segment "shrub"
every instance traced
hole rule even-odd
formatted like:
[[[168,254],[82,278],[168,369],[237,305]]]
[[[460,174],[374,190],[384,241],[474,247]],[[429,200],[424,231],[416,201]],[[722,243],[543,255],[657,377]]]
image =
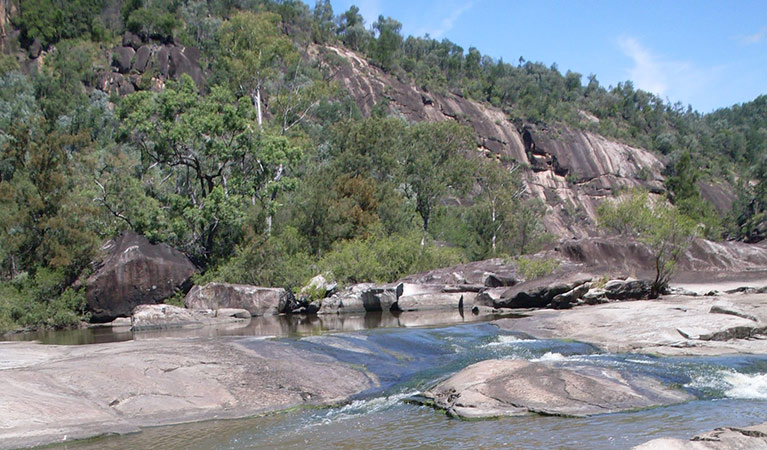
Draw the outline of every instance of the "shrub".
[[[653,255],[655,275],[651,291],[651,298],[655,298],[665,291],[679,259],[695,237],[697,232],[695,223],[687,216],[681,213],[678,209],[661,199],[651,198],[648,192],[636,190],[618,199],[605,201],[598,207],[599,226],[617,232],[622,235],[632,237],[647,245]]]
[[[460,249],[437,246],[430,242],[420,245],[422,234],[417,232],[387,236],[374,235],[365,239],[346,240],[336,244],[330,252],[319,262],[320,268],[331,272],[340,283],[383,282],[392,282],[406,275],[461,263],[465,258]]]
[[[554,272],[559,265],[559,261],[553,258],[542,258],[518,257],[513,262],[517,267],[517,268],[527,281],[543,277],[549,275]]]

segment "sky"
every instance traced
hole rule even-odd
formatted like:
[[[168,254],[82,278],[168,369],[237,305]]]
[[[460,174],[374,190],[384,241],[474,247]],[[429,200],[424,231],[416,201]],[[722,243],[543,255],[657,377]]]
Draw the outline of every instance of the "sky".
[[[335,14],[344,13],[353,3],[359,7],[368,27],[382,14],[402,22],[402,35],[423,36],[428,33],[434,39],[448,39],[464,48],[476,47],[482,54],[517,65],[520,58],[550,65],[555,62],[563,75],[569,70],[582,74],[584,84],[589,74],[595,74],[603,88],[631,79],[635,87],[651,92],[673,103],[679,102],[703,113],[749,101],[767,92],[767,0],[569,0],[330,0]]]

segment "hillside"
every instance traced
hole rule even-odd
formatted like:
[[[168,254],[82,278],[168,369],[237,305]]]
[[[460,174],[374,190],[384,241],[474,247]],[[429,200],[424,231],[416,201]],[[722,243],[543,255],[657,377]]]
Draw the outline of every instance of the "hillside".
[[[368,29],[355,6],[336,16],[327,0],[311,8],[299,1],[210,2],[146,0],[0,0],[0,295],[0,329],[18,326],[68,326],[87,316],[80,282],[91,274],[100,243],[128,229],[183,251],[199,269],[198,279],[298,288],[316,273],[331,272],[340,282],[391,281],[408,274],[462,262],[535,253],[561,240],[604,234],[597,225],[599,204],[625,190],[647,190],[700,228],[708,238],[760,241],[765,231],[765,97],[707,115],[664,102],[626,82],[606,90],[592,75],[584,85],[581,75],[527,61],[514,66],[447,41],[402,36],[397,20],[380,17]]]

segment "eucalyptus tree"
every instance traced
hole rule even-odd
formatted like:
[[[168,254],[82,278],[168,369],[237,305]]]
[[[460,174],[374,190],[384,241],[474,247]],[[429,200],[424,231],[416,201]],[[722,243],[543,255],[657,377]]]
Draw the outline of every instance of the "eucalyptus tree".
[[[184,75],[179,83],[172,83],[162,92],[139,92],[125,98],[120,112],[124,137],[141,151],[142,175],[152,196],[171,208],[172,220],[176,225],[177,243],[204,265],[212,258],[226,253],[237,236],[250,205],[259,205],[269,218],[273,214],[275,193],[291,182],[287,174],[301,156],[301,152],[285,137],[261,130],[253,125],[254,107],[249,101],[236,99],[226,87],[215,86],[207,96],[200,95],[192,79]],[[267,218],[266,223],[267,232],[270,225]]]
[[[281,17],[277,14],[266,12],[259,13],[247,12],[239,12],[220,27],[220,41],[225,71],[238,92],[249,95],[253,105],[256,109],[258,126],[263,129],[263,118],[262,107],[264,90],[268,81],[281,77],[281,70],[296,63],[299,57],[291,41],[280,29]]]

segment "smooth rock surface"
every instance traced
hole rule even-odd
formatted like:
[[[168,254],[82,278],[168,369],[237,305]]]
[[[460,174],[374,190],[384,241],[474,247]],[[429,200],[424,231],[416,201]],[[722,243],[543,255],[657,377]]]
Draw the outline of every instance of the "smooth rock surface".
[[[510,320],[500,320],[496,322],[502,328],[526,333],[539,338],[566,338],[591,343],[613,353],[634,352],[672,356],[681,355],[712,355],[742,353],[753,354],[767,354],[767,294],[733,294],[720,297],[663,296],[659,299],[610,303],[592,306],[585,306],[569,310],[535,310],[527,313],[527,317]],[[742,313],[750,318],[711,312],[713,305],[721,305],[723,301],[735,304]]]
[[[197,327],[236,322],[246,322],[250,320],[250,312],[244,309],[226,308],[215,310],[192,310],[170,305],[140,305],[135,308],[131,318],[131,330],[136,331],[185,327]]]
[[[184,254],[164,244],[151,244],[145,237],[129,231],[101,246],[105,256],[97,270],[86,281],[86,301],[94,322],[107,322],[119,317],[129,317],[137,305],[159,303],[180,290],[188,289],[189,280],[197,269]]]
[[[469,309],[473,304],[477,294],[472,292],[454,293],[442,293],[411,295],[404,295],[399,298],[396,304],[396,308],[401,311],[413,311],[437,309],[458,309],[459,306]]]
[[[371,283],[360,283],[348,287],[330,297],[323,299],[318,314],[360,313],[364,312],[391,311],[398,299],[402,295],[404,283],[398,283],[378,285]]]
[[[684,402],[692,399],[692,395],[665,387],[657,380],[623,374],[613,370],[601,368],[585,368],[571,369],[557,368],[546,364],[519,360],[486,360],[469,366],[422,395],[434,401],[435,405],[453,415],[466,418],[479,418],[522,415],[530,412],[551,415],[575,416],[580,417]]]
[[[248,310],[252,316],[260,316],[286,313],[292,296],[283,288],[268,288],[255,286],[224,283],[209,283],[203,286],[196,286],[191,289],[184,300],[185,306],[190,309],[207,309],[214,310],[224,308],[234,308]]]
[[[723,427],[695,436],[688,441],[672,438],[664,438],[656,439],[634,447],[633,450],[767,450],[767,423],[748,427]]]
[[[186,339],[149,340],[81,346],[48,346],[27,342],[0,342],[0,385],[4,386],[0,401],[0,448],[13,448],[57,443],[109,433],[138,432],[141,427],[164,425],[201,420],[241,417],[303,405],[322,405],[336,403],[376,384],[367,374],[326,357],[311,354],[281,344],[249,339],[234,341],[222,339]]]

